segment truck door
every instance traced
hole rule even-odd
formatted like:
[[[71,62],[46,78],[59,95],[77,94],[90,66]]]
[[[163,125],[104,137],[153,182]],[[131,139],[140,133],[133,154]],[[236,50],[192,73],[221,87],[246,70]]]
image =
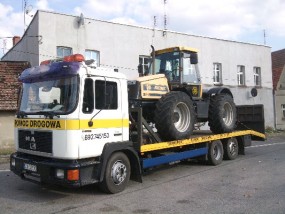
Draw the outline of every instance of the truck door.
[[[105,144],[109,142],[123,142],[123,128],[126,121],[123,120],[121,90],[121,85],[119,80],[114,78],[96,77],[91,78],[87,77],[84,81],[82,101],[80,115],[80,127],[82,137],[82,141],[79,147],[79,157],[86,157],[100,155]]]

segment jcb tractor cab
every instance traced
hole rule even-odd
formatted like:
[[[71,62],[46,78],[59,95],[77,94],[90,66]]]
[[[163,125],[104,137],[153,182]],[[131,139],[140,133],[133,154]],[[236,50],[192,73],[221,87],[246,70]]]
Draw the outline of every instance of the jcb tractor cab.
[[[171,91],[183,89],[194,98],[201,98],[202,95],[200,75],[198,67],[198,52],[195,48],[181,47],[174,47],[155,51],[152,45],[153,52],[152,50],[152,58],[148,72],[143,75],[154,74],[164,74],[167,79],[169,84],[169,88]]]
[[[130,103],[134,106],[138,105],[143,107],[143,114],[148,122],[154,122],[158,133],[163,140],[175,140],[189,137],[192,133],[195,123],[200,122],[207,122],[212,132],[217,133],[231,132],[235,128],[236,122],[236,107],[233,101],[233,96],[230,90],[224,87],[214,87],[206,91],[202,91],[202,87],[200,75],[198,67],[198,52],[196,49],[184,47],[173,47],[155,51],[152,45],[152,58],[149,68],[144,73],[141,65],[138,69],[140,76],[137,80],[129,85],[129,93]]]

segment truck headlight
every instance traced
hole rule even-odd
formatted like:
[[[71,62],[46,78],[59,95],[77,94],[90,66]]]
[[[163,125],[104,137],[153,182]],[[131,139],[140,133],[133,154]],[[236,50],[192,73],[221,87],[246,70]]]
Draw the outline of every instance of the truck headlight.
[[[15,167],[15,163],[16,165],[15,161],[16,162],[14,158],[11,158],[11,166]]]
[[[64,179],[64,170],[62,169],[56,169],[56,173],[55,174],[56,178],[63,179]]]

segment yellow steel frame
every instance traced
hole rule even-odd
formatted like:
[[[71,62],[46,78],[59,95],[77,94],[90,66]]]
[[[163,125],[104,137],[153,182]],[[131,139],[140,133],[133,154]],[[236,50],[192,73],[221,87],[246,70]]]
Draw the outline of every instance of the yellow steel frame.
[[[141,146],[141,153],[159,150],[167,149],[177,147],[185,146],[194,144],[205,143],[210,143],[213,141],[218,140],[247,135],[253,135],[264,139],[267,137],[263,134],[252,130],[246,130],[244,131],[237,131],[229,133],[217,134],[211,135],[207,135],[199,136],[187,139],[171,141],[144,145]]]

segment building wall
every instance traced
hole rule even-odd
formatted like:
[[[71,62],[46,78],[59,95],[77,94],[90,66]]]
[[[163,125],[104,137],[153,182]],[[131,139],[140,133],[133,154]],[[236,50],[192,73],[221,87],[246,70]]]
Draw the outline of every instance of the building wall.
[[[6,62],[0,61],[0,148],[11,147],[13,144],[13,139],[14,137],[13,132],[15,112],[17,108],[18,93],[20,85],[18,81],[18,75],[26,68],[30,66],[28,62]]]
[[[6,61],[25,61],[29,62],[32,66],[35,66],[39,64],[39,44],[41,44],[41,36],[38,30],[38,17],[36,14],[35,16],[19,42],[4,55],[1,60]]]
[[[17,111],[0,111],[0,149],[10,148],[14,146],[14,124],[15,112]]]
[[[32,23],[30,29],[37,29],[42,38],[42,43],[38,44],[39,53],[38,57],[38,61],[42,61],[48,59],[52,56],[56,57],[56,46],[61,46],[72,47],[74,53],[84,53],[85,49],[92,49],[100,52],[100,62],[101,66],[113,68],[118,68],[120,72],[126,74],[129,79],[134,79],[138,76],[137,69],[139,61],[139,55],[148,55],[151,51],[150,45],[152,44],[157,49],[174,46],[187,46],[199,49],[199,64],[202,80],[205,88],[213,87],[213,62],[222,63],[223,86],[229,87],[233,92],[236,105],[249,104],[264,104],[265,108],[265,120],[267,126],[274,126],[271,60],[271,50],[268,46],[250,44],[231,41],[222,40],[167,31],[165,36],[163,36],[163,31],[140,27],[119,24],[85,18],[84,25],[77,24],[79,17],[42,11],[39,11],[36,16],[37,20]],[[258,90],[258,96],[254,98],[249,96],[250,90],[254,87],[253,70],[254,66],[261,67],[262,79],[261,87]],[[237,87],[237,65],[244,65],[246,76],[246,86],[242,87]],[[33,63],[37,61],[33,58]]]
[[[281,106],[281,105],[285,105],[285,65],[280,76],[280,78],[277,85],[275,93],[275,97],[276,115],[276,129],[285,130],[285,118],[282,111]]]

